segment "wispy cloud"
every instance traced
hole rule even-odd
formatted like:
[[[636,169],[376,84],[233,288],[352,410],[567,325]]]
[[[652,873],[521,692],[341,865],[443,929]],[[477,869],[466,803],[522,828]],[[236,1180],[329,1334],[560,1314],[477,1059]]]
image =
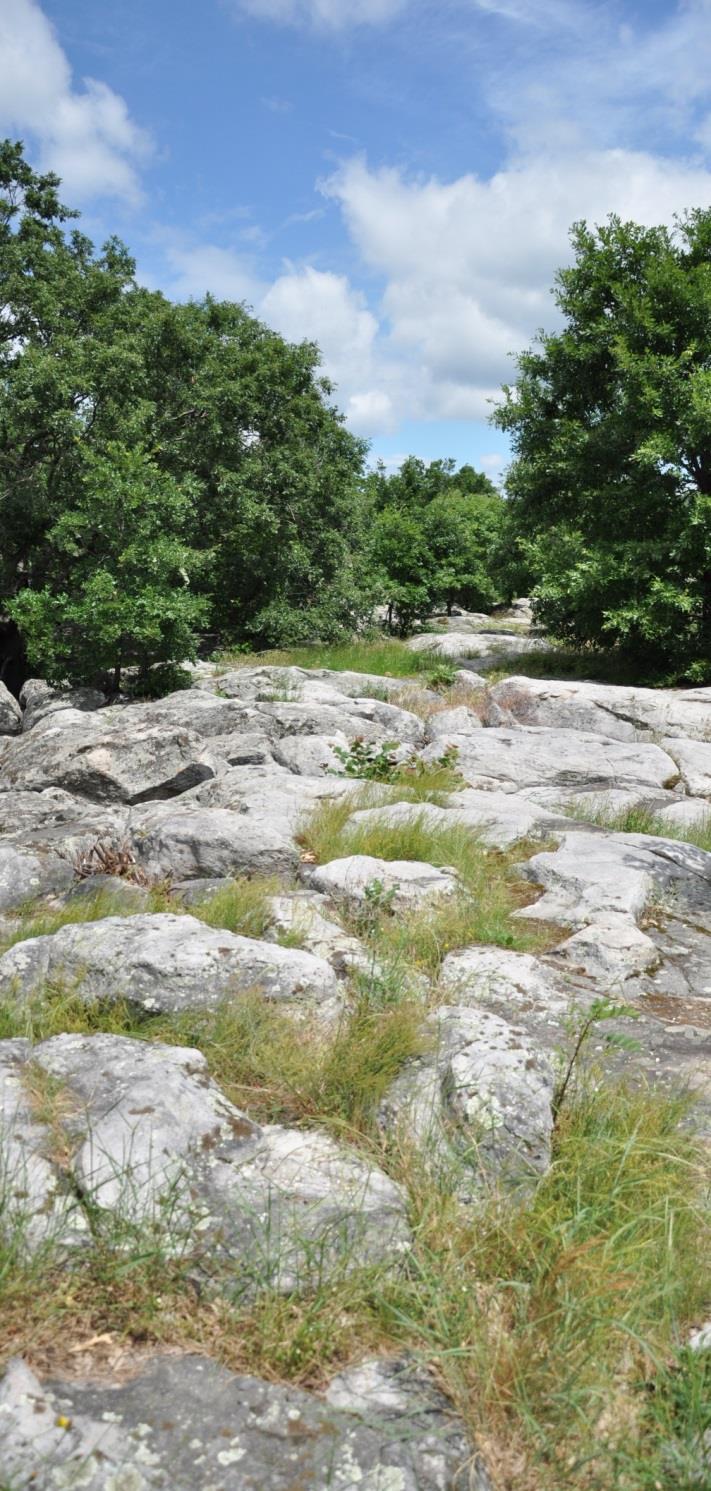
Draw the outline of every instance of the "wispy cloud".
[[[384,24],[406,9],[411,0],[232,0],[233,8],[242,13],[262,20],[291,25],[306,25],[333,31],[341,30],[351,26]]]

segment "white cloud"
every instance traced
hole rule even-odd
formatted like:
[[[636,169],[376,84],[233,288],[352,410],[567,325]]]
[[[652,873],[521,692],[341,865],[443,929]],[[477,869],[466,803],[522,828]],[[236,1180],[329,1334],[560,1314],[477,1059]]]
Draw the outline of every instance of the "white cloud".
[[[557,314],[549,293],[557,268],[569,258],[568,226],[579,217],[601,223],[611,211],[643,223],[669,222],[676,211],[711,200],[711,173],[697,164],[658,159],[642,152],[610,150],[520,160],[486,180],[469,174],[452,181],[410,179],[394,168],[372,170],[361,160],[350,161],[324,187],[340,203],[350,235],[366,265],[382,278],[381,312],[384,323],[378,342],[393,381],[393,359],[401,359],[404,393],[397,401],[399,414],[405,412],[404,398],[415,401],[407,411],[411,417],[485,418],[501,383],[514,374],[509,356],[528,344],[541,324],[553,325]]]
[[[405,9],[410,0],[233,0],[239,10],[254,17],[283,24],[309,25],[332,30],[337,30],[356,25],[365,24],[377,25],[388,22]]]
[[[315,340],[323,352],[323,371],[337,386],[337,402],[346,414],[350,425],[358,433],[385,432],[394,426],[395,416],[392,397],[387,385],[394,373],[377,349],[378,322],[366,305],[364,295],[350,287],[347,277],[307,267],[289,267],[262,297],[260,311],[268,323],[290,340]]]
[[[164,235],[157,235],[164,238],[163,253],[167,269],[163,282],[167,293],[177,300],[195,299],[200,301],[209,292],[216,298],[258,306],[265,288],[246,259],[235,251],[209,243],[194,244]]]
[[[105,84],[88,77],[79,90],[74,85],[69,63],[56,37],[55,31],[35,0],[0,0],[0,130],[34,137],[38,143],[42,168],[54,170],[62,177],[68,200],[93,196],[114,196],[136,204],[141,194],[136,165],[149,151],[148,137],[131,120],[125,101]]]

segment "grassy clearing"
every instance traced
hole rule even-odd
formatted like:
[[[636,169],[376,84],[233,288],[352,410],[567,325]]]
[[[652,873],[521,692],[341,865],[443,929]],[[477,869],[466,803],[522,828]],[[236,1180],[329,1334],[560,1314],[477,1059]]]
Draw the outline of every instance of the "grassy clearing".
[[[391,967],[409,968],[435,976],[447,952],[474,944],[492,944],[518,951],[540,951],[560,940],[561,929],[516,919],[512,913],[530,901],[536,892],[515,876],[513,866],[525,856],[527,846],[517,845],[509,855],[487,848],[474,830],[458,825],[429,825],[425,814],[414,813],[403,823],[351,823],[352,812],[385,804],[384,789],[370,788],[348,800],[320,804],[301,828],[300,841],[318,864],[357,853],[387,860],[415,860],[439,866],[454,866],[462,881],[462,895],[394,917],[384,910],[382,914],[351,918],[351,929],[367,941],[375,956]]]
[[[577,820],[593,824],[614,832],[650,835],[674,840],[691,844],[711,853],[711,808],[692,823],[684,825],[672,823],[649,808],[642,805],[617,810],[604,804],[586,805],[583,797],[562,810]]]
[[[380,639],[371,641],[364,640],[338,644],[319,644],[254,653],[224,651],[217,656],[218,665],[223,668],[256,667],[265,665],[281,667],[295,666],[303,668],[370,673],[387,677],[411,677],[431,674],[436,661],[409,650],[404,642],[393,639]]]
[[[473,1214],[464,1213],[404,1147],[380,1156],[408,1191],[415,1246],[399,1274],[362,1268],[300,1298],[265,1292],[254,1306],[197,1297],[187,1278],[191,1260],[170,1258],[156,1236],[137,1239],[131,1257],[104,1232],[69,1268],[10,1243],[0,1255],[0,1358],[23,1352],[41,1370],[57,1373],[160,1346],[207,1353],[234,1369],[318,1388],[338,1367],[371,1351],[407,1350],[433,1370],[484,1449],[499,1491],[686,1491],[704,1484],[700,1438],[709,1425],[707,1364],[678,1348],[686,1332],[707,1310],[708,1223],[701,1206],[702,1155],[684,1125],[685,1107],[677,1100],[604,1082],[596,1087],[579,1086],[558,1130],[552,1168],[524,1206],[492,1190]]]

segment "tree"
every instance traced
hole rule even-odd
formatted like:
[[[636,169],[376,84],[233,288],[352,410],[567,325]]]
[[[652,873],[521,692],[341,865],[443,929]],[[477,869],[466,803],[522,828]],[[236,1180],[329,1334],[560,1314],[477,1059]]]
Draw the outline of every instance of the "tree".
[[[112,445],[102,457],[87,453],[72,505],[65,508],[45,536],[45,582],[41,589],[24,588],[9,606],[10,613],[22,630],[31,666],[53,683],[69,680],[95,683],[118,691],[125,668],[137,669],[138,688],[149,689],[155,667],[195,656],[195,631],[205,617],[207,605],[189,586],[200,559],[183,541],[191,497],[139,450]],[[168,670],[170,682],[175,678],[175,669]]]
[[[106,462],[121,450],[118,477],[132,492],[142,485],[163,502],[167,538],[180,548],[210,555],[210,563],[182,562],[196,588],[175,593],[183,621],[190,615],[225,641],[247,639],[266,645],[338,635],[351,630],[373,603],[364,558],[363,443],[348,433],[319,371],[319,351],[312,343],[289,344],[238,305],[210,300],[180,306],[136,284],[132,258],[116,238],[97,253],[60,202],[58,178],[34,174],[17,143],[0,146],[0,611],[12,612],[37,658],[56,672],[64,656],[74,676],[97,660],[90,648],[81,653],[74,635],[79,614],[64,582],[67,533],[81,527],[91,545],[75,555],[84,593],[93,595],[93,626],[102,632],[102,668],[111,636],[121,635],[107,578],[123,553],[108,510],[102,538],[90,528],[91,481],[111,505]],[[174,618],[155,639],[155,661],[164,661],[169,635],[182,648],[185,629]],[[124,649],[118,650],[112,669],[125,667]],[[145,667],[150,630],[141,632]],[[145,532],[145,541],[153,552],[157,534]],[[60,631],[52,645],[48,630],[55,624]],[[207,605],[194,605],[196,591]],[[131,451],[138,464],[127,469]]]
[[[372,557],[393,622],[402,634],[412,629],[414,622],[427,616],[436,605],[444,604],[450,612],[455,603],[476,609],[495,604],[502,597],[493,576],[493,556],[503,520],[504,501],[489,479],[466,464],[457,471],[453,460],[440,460],[429,463],[409,456],[398,472],[388,476],[382,464],[367,480],[366,489],[375,512],[372,531]]]
[[[561,331],[539,335],[536,346],[519,357],[517,381],[494,418],[512,436],[515,457],[507,479],[515,563],[531,568],[539,617],[552,633],[573,643],[614,646],[652,673],[701,681],[711,675],[711,211],[690,211],[673,229],[645,228],[613,217],[594,231],[581,222],[572,229],[575,262],[557,275],[555,297],[564,321]]]
[[[455,487],[441,493],[432,499],[425,512],[424,529],[434,567],[432,590],[436,601],[445,605],[449,614],[455,602],[470,610],[488,610],[502,599],[493,570],[492,558],[501,528],[504,508],[503,500],[497,490],[460,490]]]

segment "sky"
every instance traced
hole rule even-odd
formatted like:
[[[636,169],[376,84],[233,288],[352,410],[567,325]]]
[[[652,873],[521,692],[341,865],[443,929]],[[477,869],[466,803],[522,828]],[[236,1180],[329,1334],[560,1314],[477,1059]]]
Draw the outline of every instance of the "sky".
[[[84,230],[99,243],[116,232],[136,255],[138,279],[177,299],[212,295],[243,301],[287,338],[316,340],[350,429],[369,440],[371,455],[394,469],[406,454],[470,462],[498,479],[508,458],[505,438],[488,421],[502,383],[515,379],[515,355],[558,321],[551,290],[556,269],[569,259],[569,227],[576,219],[599,224],[612,212],[643,223],[669,222],[688,207],[711,205],[711,0],[233,0],[0,0],[0,134],[24,139],[31,163],[62,176],[64,201],[82,209]]]

